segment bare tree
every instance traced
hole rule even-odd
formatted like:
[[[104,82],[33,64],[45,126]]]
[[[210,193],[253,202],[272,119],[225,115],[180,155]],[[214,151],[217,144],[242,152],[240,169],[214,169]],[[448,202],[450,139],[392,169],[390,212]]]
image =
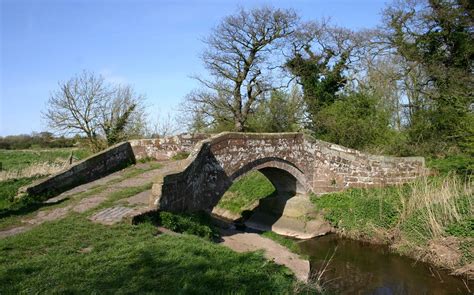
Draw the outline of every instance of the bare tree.
[[[61,133],[70,135],[81,134],[85,135],[92,149],[98,151],[107,145],[111,145],[134,134],[138,134],[144,123],[143,96],[136,94],[130,86],[116,86],[106,83],[103,77],[85,71],[67,81],[59,83],[59,89],[52,93],[48,102],[46,111],[42,114],[51,128]]]
[[[207,48],[202,55],[202,59],[211,76],[211,80],[198,77],[194,77],[204,85],[205,90],[194,92],[186,97],[186,104],[191,105],[195,111],[200,111],[202,116],[206,117],[205,121],[231,121],[234,131],[244,131],[246,127],[246,122],[256,102],[266,92],[273,89],[270,81],[271,63],[272,59],[270,55],[276,48],[280,40],[292,34],[298,20],[296,13],[290,10],[275,9],[266,7],[254,9],[249,11],[242,9],[235,14],[227,17],[217,26],[205,41]]]
[[[100,106],[100,112],[102,119],[99,123],[105,137],[109,146],[129,138],[137,137],[141,135],[146,127],[146,122],[144,106],[143,104],[144,96],[136,93],[130,85],[124,86],[120,85],[113,88],[112,95],[109,100],[104,100]]]
[[[180,127],[178,125],[176,118],[171,115],[171,113],[167,113],[165,116],[157,115],[149,128],[149,136],[152,137],[165,137],[170,136],[176,134],[180,131]]]

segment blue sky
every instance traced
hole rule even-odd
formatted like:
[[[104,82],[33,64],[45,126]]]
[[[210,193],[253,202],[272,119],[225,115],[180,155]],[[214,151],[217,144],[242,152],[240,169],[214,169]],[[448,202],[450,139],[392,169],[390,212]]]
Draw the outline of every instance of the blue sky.
[[[223,17],[236,11],[238,7],[248,8],[263,5],[294,9],[306,20],[330,17],[333,23],[353,29],[376,26],[379,22],[381,12],[386,2],[382,0],[332,0],[252,1],[209,0],[195,1],[96,0],[0,0],[0,36],[0,136],[47,130],[47,126],[41,118],[41,111],[45,109],[50,92],[56,89],[59,81],[65,81],[85,69],[101,74],[110,82],[132,84],[138,93],[146,94],[148,109],[152,116],[175,112],[181,99],[198,84],[189,77],[194,74],[206,74],[198,57],[203,48],[202,40]]]

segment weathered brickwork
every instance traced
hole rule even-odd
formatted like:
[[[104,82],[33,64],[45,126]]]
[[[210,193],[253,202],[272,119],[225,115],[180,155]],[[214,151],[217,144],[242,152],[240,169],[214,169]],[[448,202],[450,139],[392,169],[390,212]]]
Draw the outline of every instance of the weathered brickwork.
[[[21,188],[19,192],[24,193],[26,192],[31,195],[43,195],[54,196],[69,189],[105,176],[111,173],[126,167],[137,160],[149,157],[158,160],[168,160],[173,156],[179,152],[190,152],[200,140],[210,137],[210,135],[204,134],[182,134],[176,136],[154,139],[131,140],[131,141],[118,144],[94,155],[69,167],[63,171],[49,177],[36,182],[31,185]]]
[[[180,134],[182,135],[152,139],[129,140],[136,159],[139,160],[145,158],[152,158],[158,160],[167,160],[179,152],[190,152],[199,141],[209,138],[210,134]]]
[[[424,163],[424,159],[419,157],[405,158],[374,156],[333,144],[317,140],[299,133],[260,134],[240,133],[221,133],[201,142],[195,149],[189,158],[180,163],[176,168],[156,181],[153,187],[151,205],[169,211],[193,211],[213,208],[235,179],[251,170],[258,170],[268,177],[278,191],[286,192],[313,193],[317,194],[341,190],[352,187],[372,187],[405,183],[427,173]]]
[[[26,192],[31,195],[46,195],[51,197],[59,194],[67,190],[77,186],[97,179],[124,168],[129,165],[135,162],[135,159],[132,148],[128,142],[124,142],[116,145],[105,150],[79,162],[71,166],[67,169],[45,179],[36,182],[29,186],[20,189],[20,192]]]
[[[127,166],[137,160],[148,157],[160,160],[168,160],[178,152],[192,152],[187,159],[167,164],[167,172],[154,181],[150,206],[172,211],[193,211],[213,208],[235,179],[252,170],[259,170],[270,180],[280,193],[323,193],[341,190],[352,187],[372,187],[405,183],[427,173],[424,164],[424,159],[419,157],[405,158],[374,156],[333,144],[317,140],[299,133],[258,134],[244,133],[222,133],[213,136],[202,134],[186,134],[158,139],[135,140],[119,144],[80,162],[59,173],[25,188],[26,192],[35,195],[55,195],[81,184],[97,179]]]

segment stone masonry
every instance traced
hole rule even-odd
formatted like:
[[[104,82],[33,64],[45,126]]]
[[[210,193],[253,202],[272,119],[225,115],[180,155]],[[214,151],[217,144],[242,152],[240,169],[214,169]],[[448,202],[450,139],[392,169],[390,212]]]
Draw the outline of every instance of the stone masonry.
[[[52,197],[70,189],[103,177],[126,167],[131,164],[135,163],[135,157],[131,146],[129,142],[124,142],[113,146],[105,150],[91,156],[69,167],[65,170],[44,179],[39,180],[28,186],[20,188],[20,193],[27,193],[30,195],[40,195]]]
[[[131,140],[129,141],[133,150],[134,155],[137,160],[148,158],[159,160],[167,160],[179,152],[188,152],[192,150],[199,141],[209,138],[211,134],[179,134],[181,135],[151,139],[147,139]]]
[[[199,143],[188,158],[176,164],[176,168],[155,181],[149,205],[159,209],[171,211],[185,211],[212,210],[233,181],[251,170],[259,170],[272,182],[278,193],[320,194],[349,188],[376,187],[406,183],[427,173],[423,157],[403,158],[371,155],[352,149],[314,139],[301,133],[221,133]]]

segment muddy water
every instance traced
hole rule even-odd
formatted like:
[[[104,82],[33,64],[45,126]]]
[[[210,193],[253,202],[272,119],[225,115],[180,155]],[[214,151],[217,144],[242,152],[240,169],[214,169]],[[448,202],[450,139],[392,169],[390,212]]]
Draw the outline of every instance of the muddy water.
[[[339,294],[434,294],[471,294],[460,278],[449,276],[447,272],[434,268],[430,265],[391,253],[386,246],[373,245],[343,238],[333,234],[304,241],[299,243],[302,252],[310,257],[312,276],[324,268],[325,262],[334,252],[334,255],[321,280],[323,287],[332,293]],[[471,292],[474,292],[474,285],[472,281],[468,283]]]

